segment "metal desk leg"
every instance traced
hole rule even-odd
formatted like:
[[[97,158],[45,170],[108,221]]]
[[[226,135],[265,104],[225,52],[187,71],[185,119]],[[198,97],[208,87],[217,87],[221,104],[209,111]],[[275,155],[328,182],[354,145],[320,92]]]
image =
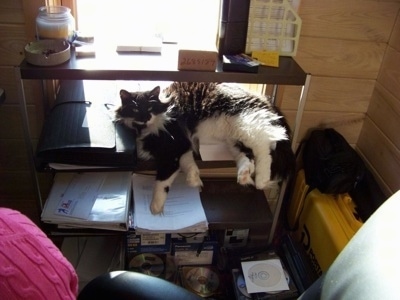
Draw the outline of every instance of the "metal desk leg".
[[[34,157],[33,147],[31,138],[31,134],[29,125],[26,101],[25,96],[23,81],[21,77],[20,68],[15,66],[15,76],[18,90],[18,94],[20,110],[22,122],[24,136],[25,144],[27,150],[28,162],[30,170],[34,191],[36,195],[38,203],[39,212],[39,216],[40,216],[43,206],[38,179],[35,166]]]
[[[295,152],[301,123],[303,113],[308,92],[311,78],[311,74],[308,74],[300,96],[296,118],[292,139],[292,148]],[[274,237],[279,217],[281,208],[286,191],[287,185],[286,179],[282,184],[280,188],[278,200],[273,214],[273,220],[268,240],[268,244],[271,245]]]

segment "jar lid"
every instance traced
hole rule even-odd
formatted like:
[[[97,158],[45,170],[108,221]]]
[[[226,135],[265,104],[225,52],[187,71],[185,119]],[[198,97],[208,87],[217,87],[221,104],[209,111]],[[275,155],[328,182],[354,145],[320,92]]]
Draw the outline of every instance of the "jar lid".
[[[51,18],[56,18],[62,16],[64,17],[66,14],[70,14],[71,11],[70,8],[63,6],[42,6],[40,7],[39,8],[39,15],[45,16]]]

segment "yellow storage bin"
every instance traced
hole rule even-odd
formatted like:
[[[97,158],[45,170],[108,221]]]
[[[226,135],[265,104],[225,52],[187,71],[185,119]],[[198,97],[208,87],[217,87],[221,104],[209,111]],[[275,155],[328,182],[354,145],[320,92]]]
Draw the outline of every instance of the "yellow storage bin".
[[[294,234],[295,238],[303,244],[315,270],[319,275],[326,271],[343,248],[363,224],[356,216],[355,206],[351,198],[348,194],[343,194],[335,196],[321,193],[318,189],[313,189],[306,197],[304,201],[304,207],[299,218],[299,226]]]
[[[297,223],[304,205],[304,201],[308,191],[309,187],[306,182],[304,169],[300,169],[297,173],[289,206],[287,212],[287,222],[290,229],[293,230],[297,228]]]

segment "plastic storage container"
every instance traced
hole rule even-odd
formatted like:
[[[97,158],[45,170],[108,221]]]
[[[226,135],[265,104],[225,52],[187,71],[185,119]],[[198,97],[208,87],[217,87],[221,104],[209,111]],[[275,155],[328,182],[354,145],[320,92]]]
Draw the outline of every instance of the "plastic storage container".
[[[295,56],[297,51],[302,22],[300,18],[287,0],[251,0],[250,5],[248,23],[246,47],[246,53],[250,53],[255,50],[276,51],[282,56]]]
[[[62,39],[72,41],[74,35],[75,27],[75,18],[71,15],[71,11],[68,7],[60,6],[41,6],[39,10],[38,14],[36,18],[36,31],[37,39]]]
[[[321,193],[317,188],[308,193],[304,202],[304,206],[299,219],[299,226],[294,235],[297,240],[302,243],[307,252],[316,271],[319,274],[326,271],[340,252],[363,224],[357,217],[354,203],[348,194],[341,194],[335,196]]]
[[[300,169],[296,176],[293,192],[287,212],[287,223],[290,230],[294,230],[298,228],[298,221],[301,213],[304,206],[304,202],[307,194],[309,190],[309,187],[306,182],[304,169]]]

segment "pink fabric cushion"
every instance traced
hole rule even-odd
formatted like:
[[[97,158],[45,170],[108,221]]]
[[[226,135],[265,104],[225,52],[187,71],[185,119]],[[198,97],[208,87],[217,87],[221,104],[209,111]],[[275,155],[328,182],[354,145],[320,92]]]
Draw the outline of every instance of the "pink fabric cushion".
[[[78,290],[78,279],[74,268],[53,243],[30,219],[17,211],[0,207],[0,298],[9,300],[14,299],[33,300],[46,299],[76,299]]]

